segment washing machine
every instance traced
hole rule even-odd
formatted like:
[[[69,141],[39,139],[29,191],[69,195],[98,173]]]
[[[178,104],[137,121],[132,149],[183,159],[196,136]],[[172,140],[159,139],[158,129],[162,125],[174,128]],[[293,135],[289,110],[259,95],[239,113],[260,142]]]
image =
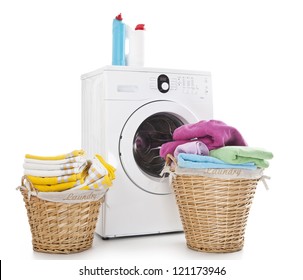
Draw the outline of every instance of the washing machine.
[[[172,140],[173,131],[178,127],[184,124],[211,119],[213,114],[212,99],[211,76],[209,72],[148,68],[136,68],[125,66],[107,66],[95,71],[82,75],[82,147],[91,159],[96,153],[101,154],[107,162],[116,168],[116,178],[105,196],[105,200],[101,207],[96,231],[103,239],[118,237],[157,234],[182,231],[182,226],[173,192],[167,177],[161,177],[160,173],[165,163],[159,155],[159,151],[162,144]]]

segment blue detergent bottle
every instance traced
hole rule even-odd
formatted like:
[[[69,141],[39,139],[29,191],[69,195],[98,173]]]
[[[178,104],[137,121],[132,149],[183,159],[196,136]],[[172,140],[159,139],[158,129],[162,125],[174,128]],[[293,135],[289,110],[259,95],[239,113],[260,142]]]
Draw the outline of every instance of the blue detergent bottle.
[[[122,21],[122,17],[121,13],[113,19],[113,32],[112,53],[112,65],[126,65],[125,58],[125,46],[126,28],[125,24]]]

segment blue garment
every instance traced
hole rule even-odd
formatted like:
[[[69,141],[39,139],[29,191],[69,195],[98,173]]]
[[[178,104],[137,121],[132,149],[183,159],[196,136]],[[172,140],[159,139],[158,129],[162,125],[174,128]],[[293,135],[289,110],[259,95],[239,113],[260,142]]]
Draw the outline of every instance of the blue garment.
[[[225,168],[238,169],[255,169],[257,168],[255,164],[253,163],[234,164],[230,164],[213,157],[200,155],[192,154],[180,153],[178,156],[178,166],[182,168],[196,168],[194,169],[203,168],[222,168],[227,169]]]

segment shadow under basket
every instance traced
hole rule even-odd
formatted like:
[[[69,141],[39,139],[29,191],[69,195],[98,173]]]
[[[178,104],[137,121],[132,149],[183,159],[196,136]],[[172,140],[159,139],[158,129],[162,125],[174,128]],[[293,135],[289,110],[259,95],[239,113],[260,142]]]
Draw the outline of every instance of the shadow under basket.
[[[35,196],[31,196],[28,200],[28,191],[23,189],[21,191],[26,208],[32,236],[33,250],[40,252],[66,254],[80,252],[89,249],[92,245],[96,224],[98,217],[99,209],[103,199],[93,201],[71,204],[59,202],[54,202],[43,200]]]
[[[193,173],[182,174],[182,168],[178,168],[175,160],[172,156],[169,160],[173,160],[178,171],[172,170],[172,183],[185,235],[187,246],[191,249],[204,252],[225,253],[238,251],[242,249],[244,244],[244,238],[246,225],[250,209],[255,193],[256,187],[261,177],[258,173],[250,178],[219,178],[200,175],[198,170],[194,170]],[[254,171],[241,170],[244,173],[253,174]],[[227,169],[226,171],[232,171]]]

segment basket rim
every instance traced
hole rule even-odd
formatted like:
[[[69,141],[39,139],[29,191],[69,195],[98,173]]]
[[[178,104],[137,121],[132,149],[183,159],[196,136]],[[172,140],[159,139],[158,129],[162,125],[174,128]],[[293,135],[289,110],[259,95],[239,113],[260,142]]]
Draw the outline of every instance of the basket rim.
[[[178,166],[177,159],[173,155],[169,154],[166,157],[165,165],[163,169],[163,173],[168,173],[173,176],[197,176],[213,178],[222,179],[247,179],[258,180],[262,178],[264,169],[260,168],[254,169],[227,168],[204,168],[206,169],[201,168],[197,169],[193,168],[182,168]]]
[[[69,204],[82,203],[98,201],[104,202],[104,198],[107,191],[102,190],[98,189],[90,190],[76,190],[70,189],[65,191],[57,192],[42,192],[36,189],[32,183],[25,174],[21,180],[21,185],[16,189],[19,189],[24,197],[25,199],[27,197],[28,201],[30,201],[31,197],[36,197],[41,200],[48,202]],[[25,182],[29,183],[27,186]]]

